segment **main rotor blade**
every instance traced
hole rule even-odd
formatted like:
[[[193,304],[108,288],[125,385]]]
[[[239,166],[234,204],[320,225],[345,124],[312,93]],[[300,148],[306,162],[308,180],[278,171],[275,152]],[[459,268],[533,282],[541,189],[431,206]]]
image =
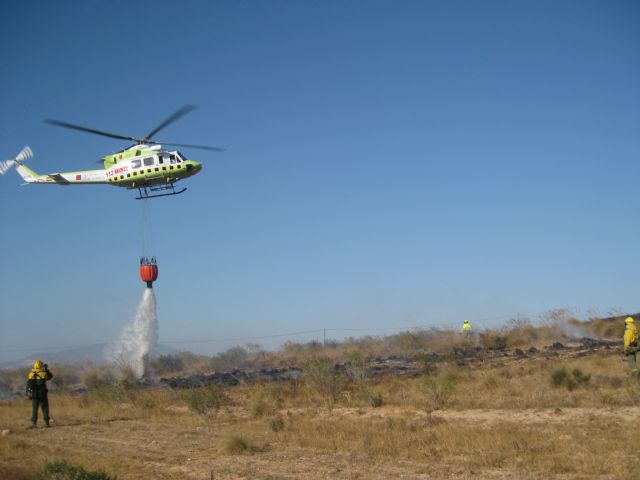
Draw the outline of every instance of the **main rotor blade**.
[[[102,131],[81,126],[76,125],[61,121],[50,119],[45,119],[45,123],[46,123],[71,129],[82,131],[116,139],[128,140],[138,142],[138,138],[116,134]]]
[[[183,116],[198,108],[197,106],[188,104],[184,106],[170,116],[163,122],[146,136],[144,140],[149,140],[153,136],[160,131]]]
[[[222,152],[226,151],[226,148],[211,146],[201,145],[185,144],[169,143],[152,141],[148,143],[165,145],[169,146],[173,146],[191,148],[211,151]]]

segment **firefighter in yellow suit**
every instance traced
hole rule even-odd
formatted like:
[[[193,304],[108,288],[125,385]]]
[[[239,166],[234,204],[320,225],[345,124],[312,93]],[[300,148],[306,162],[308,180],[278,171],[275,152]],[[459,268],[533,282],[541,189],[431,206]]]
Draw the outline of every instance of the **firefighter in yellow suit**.
[[[636,360],[636,354],[638,350],[638,334],[633,317],[629,316],[625,320],[626,327],[624,335],[624,355],[626,356],[633,374],[638,374],[638,366]]]
[[[463,333],[465,337],[470,336],[472,332],[472,328],[470,323],[469,320],[464,320],[463,322],[462,333]]]
[[[32,429],[37,426],[38,407],[41,407],[46,428],[50,426],[48,395],[48,389],[45,383],[53,377],[47,366],[40,359],[36,360],[30,373],[28,374],[29,392],[32,402],[32,419],[31,417]]]

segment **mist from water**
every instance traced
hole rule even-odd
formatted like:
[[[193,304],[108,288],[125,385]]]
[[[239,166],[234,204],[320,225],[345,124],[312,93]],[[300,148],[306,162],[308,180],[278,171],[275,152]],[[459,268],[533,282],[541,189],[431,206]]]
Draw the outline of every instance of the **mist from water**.
[[[129,367],[136,378],[141,379],[148,371],[148,365],[149,357],[156,348],[158,340],[158,324],[156,310],[156,299],[152,288],[145,288],[142,299],[132,320],[123,330],[119,339],[112,346],[109,353],[111,360],[117,363],[120,367],[125,368]]]

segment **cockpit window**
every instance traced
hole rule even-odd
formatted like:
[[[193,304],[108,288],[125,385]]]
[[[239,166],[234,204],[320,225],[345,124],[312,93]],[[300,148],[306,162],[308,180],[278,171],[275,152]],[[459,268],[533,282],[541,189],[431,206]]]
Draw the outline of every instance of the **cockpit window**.
[[[185,155],[178,151],[177,154],[179,163],[180,162],[185,161],[186,159]]]
[[[178,163],[178,161],[175,154],[170,154],[170,164],[174,164]]]
[[[141,166],[141,160],[139,159],[134,159],[136,160],[132,160],[131,164],[133,169],[140,168]]]
[[[146,157],[148,158],[144,158],[144,165],[146,166],[150,166],[154,165],[154,158],[152,157]]]

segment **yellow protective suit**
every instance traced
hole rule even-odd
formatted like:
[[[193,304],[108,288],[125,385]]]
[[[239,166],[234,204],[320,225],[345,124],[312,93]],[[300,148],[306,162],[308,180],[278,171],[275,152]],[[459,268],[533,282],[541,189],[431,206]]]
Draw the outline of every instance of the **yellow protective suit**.
[[[48,372],[43,368],[43,364],[41,360],[36,360],[31,371],[28,375],[28,379],[30,380],[34,379],[49,380],[48,376]]]
[[[627,323],[624,335],[624,350],[625,354],[629,352],[632,347],[637,347],[638,337],[638,333],[636,328],[633,323]]]

